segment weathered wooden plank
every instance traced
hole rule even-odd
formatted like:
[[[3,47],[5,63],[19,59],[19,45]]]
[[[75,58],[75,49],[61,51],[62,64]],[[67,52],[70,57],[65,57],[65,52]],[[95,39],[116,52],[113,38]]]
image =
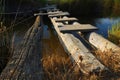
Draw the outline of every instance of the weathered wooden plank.
[[[59,18],[61,19],[57,19],[54,21],[58,22],[71,21],[78,21],[78,19],[76,18]]]
[[[70,54],[71,59],[76,62],[78,66],[83,73],[88,74],[91,72],[98,72],[102,70],[105,70],[105,68],[92,54],[83,44],[82,42],[73,35],[68,33],[62,34],[64,33],[61,33],[58,27],[59,23],[56,23],[54,19],[55,18],[50,18],[52,23],[53,23],[55,29],[58,35],[58,37],[65,50],[68,54],[69,56]]]
[[[85,32],[98,29],[98,28],[95,27],[89,24],[86,24],[82,25],[64,25],[60,26],[59,24],[59,28],[61,32],[65,32],[76,31],[80,31]]]
[[[48,15],[48,17],[57,17],[69,15],[69,13],[67,12],[63,12],[58,14],[52,15]]]
[[[37,80],[41,80],[42,78],[41,79],[42,66],[40,61],[41,57],[41,39],[42,31],[42,27],[38,26],[40,25],[40,17],[37,17],[35,22],[33,26],[31,26],[33,27],[29,29],[24,38],[24,42],[23,40],[21,47],[20,45],[19,49],[15,49],[19,51],[14,52],[14,53],[12,57],[3,71],[0,76],[0,80],[35,80],[33,79]]]
[[[56,11],[54,12],[42,13],[38,13],[34,14],[34,16],[43,15],[53,15],[63,13],[62,11]]]

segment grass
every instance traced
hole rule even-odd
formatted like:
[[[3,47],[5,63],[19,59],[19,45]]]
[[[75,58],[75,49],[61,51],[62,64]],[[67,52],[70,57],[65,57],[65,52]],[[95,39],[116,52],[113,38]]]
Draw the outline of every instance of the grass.
[[[113,72],[116,74],[119,74],[120,72],[120,64],[119,66],[120,62],[120,51],[116,51],[116,53],[114,50],[114,52],[111,50],[107,50],[109,51],[102,52],[99,50],[98,49],[95,53],[99,60],[108,68]]]
[[[44,79],[42,80],[82,80],[80,79],[85,80],[87,80],[87,76],[86,78],[84,77],[83,76],[83,75],[76,66],[76,64],[72,64],[72,61],[71,63],[70,58],[66,58],[58,55],[56,54],[52,54],[51,56],[45,57],[42,59],[44,72]],[[95,75],[91,77],[91,80],[95,80],[96,76]],[[83,78],[85,79],[82,79]]]
[[[74,65],[71,64],[73,63],[71,63],[69,58],[67,59],[64,57],[52,54],[52,55],[42,59],[44,71],[45,75],[44,73],[44,80],[71,80],[75,79],[75,80],[79,79],[79,73],[74,71],[73,68],[74,70]]]
[[[43,63],[44,75],[43,80],[118,80],[120,79],[116,77],[112,74],[107,72],[101,72],[97,74],[93,73],[93,74],[86,75],[82,74],[75,64],[72,63],[70,59],[71,58],[66,58],[62,56],[56,54],[52,54],[52,55],[44,57],[43,56],[42,63]],[[103,58],[105,62],[106,62],[106,59]],[[98,52],[96,53],[100,53],[102,52]]]
[[[108,39],[113,42],[117,44],[120,44],[120,22],[118,23],[113,25],[111,29],[109,29],[108,34]]]

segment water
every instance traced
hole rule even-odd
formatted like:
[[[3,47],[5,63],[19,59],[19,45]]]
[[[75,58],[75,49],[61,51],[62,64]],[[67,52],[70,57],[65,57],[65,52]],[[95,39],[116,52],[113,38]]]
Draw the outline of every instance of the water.
[[[95,26],[99,28],[99,30],[97,32],[105,37],[109,36],[108,35],[108,30],[111,29],[112,25],[117,23],[120,22],[120,18],[97,18],[99,19],[95,19]]]
[[[120,22],[120,18],[119,17],[117,18],[96,18],[92,19],[86,18],[82,19],[84,18],[79,18],[81,24],[82,23],[85,24],[83,23],[88,23],[93,25],[97,27],[98,27],[98,31],[97,29],[96,32],[107,38],[108,36],[108,30],[111,29],[112,25],[117,23]]]

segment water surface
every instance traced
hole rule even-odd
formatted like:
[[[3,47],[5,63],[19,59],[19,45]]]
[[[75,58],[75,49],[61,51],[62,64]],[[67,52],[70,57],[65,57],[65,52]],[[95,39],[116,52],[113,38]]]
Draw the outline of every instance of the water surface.
[[[107,38],[108,36],[108,30],[111,29],[112,25],[117,23],[120,22],[120,17],[116,18],[79,18],[81,24],[82,23],[85,24],[83,23],[87,24],[88,24],[88,23],[93,25],[99,28],[98,29],[96,32]]]

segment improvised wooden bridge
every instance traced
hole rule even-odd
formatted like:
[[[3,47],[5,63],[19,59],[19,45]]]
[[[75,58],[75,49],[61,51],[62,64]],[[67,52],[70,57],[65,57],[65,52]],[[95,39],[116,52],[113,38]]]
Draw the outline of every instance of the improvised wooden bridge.
[[[42,76],[41,77],[42,71],[42,65],[40,62],[41,56],[40,47],[42,35],[42,27],[43,27],[40,22],[40,18],[45,15],[48,15],[48,17],[51,21],[53,25],[58,36],[59,40],[67,53],[70,57],[72,61],[76,63],[80,69],[84,74],[88,74],[92,72],[97,72],[113,70],[116,74],[120,74],[120,48],[116,45],[112,43],[98,34],[93,31],[99,29],[89,24],[81,24],[79,23],[77,18],[72,17],[68,17],[70,14],[67,12],[60,11],[54,6],[47,6],[43,8],[40,8],[40,13],[35,14],[33,15],[38,16],[34,24],[33,25],[28,31],[25,36],[23,41],[20,46],[20,49],[15,52],[14,53],[11,59],[8,63],[6,67],[1,74],[0,79],[1,80],[7,79],[12,80],[23,80],[21,79],[30,80],[41,80]],[[80,36],[82,33],[84,36],[84,38],[92,45],[97,49],[101,50],[103,53],[100,53],[99,56],[96,55],[96,56],[85,46],[81,40],[77,38],[74,34],[78,34]],[[100,61],[99,59],[103,56],[103,54],[105,59],[110,58],[108,59],[112,59],[108,62],[106,62],[102,60]],[[108,50],[112,50],[111,54],[107,53],[112,57],[108,57],[106,54],[105,56],[104,54],[104,52]],[[109,63],[113,63],[116,65],[111,64]],[[42,12],[42,11],[46,11],[47,12]],[[83,34],[84,32],[87,34]],[[98,57],[97,59],[96,57],[97,56]],[[117,61],[115,60],[116,58],[117,60]],[[117,64],[117,68],[116,66]]]

